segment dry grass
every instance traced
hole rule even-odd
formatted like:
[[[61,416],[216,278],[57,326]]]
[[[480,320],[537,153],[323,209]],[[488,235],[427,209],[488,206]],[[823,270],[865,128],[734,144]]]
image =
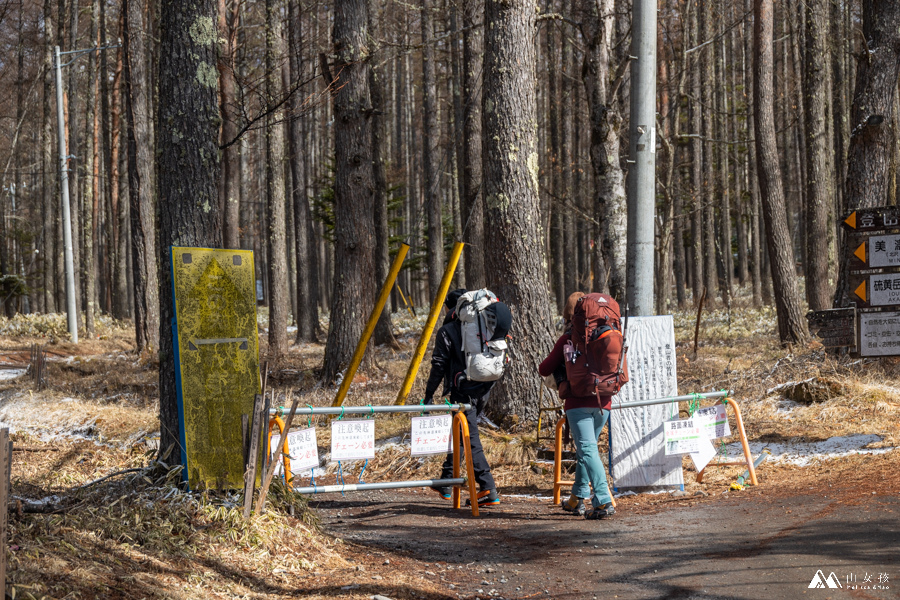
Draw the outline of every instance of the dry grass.
[[[18,358],[31,342],[48,343],[47,389],[37,392],[27,377],[0,383],[0,419],[15,428],[15,446],[35,451],[15,452],[13,468],[14,495],[32,500],[57,495],[58,514],[13,513],[10,529],[12,581],[18,598],[262,598],[291,596],[299,589],[339,589],[342,583],[372,579],[374,558],[365,558],[370,549],[353,548],[318,531],[304,499],[277,485],[270,495],[272,510],[245,523],[239,516],[239,494],[184,494],[162,467],[154,464],[145,437],[158,430],[157,364],[132,352],[129,328],[113,323],[100,330],[105,339],[87,340],[76,349],[53,338],[65,334],[64,322],[19,319],[14,325],[0,319],[0,328],[16,326],[28,335],[0,337],[0,356]],[[821,440],[838,435],[873,433],[883,437],[882,446],[900,446],[897,421],[900,410],[900,359],[862,360],[828,355],[814,342],[804,348],[783,349],[777,343],[773,310],[708,310],[702,321],[699,352],[693,355],[694,312],[676,314],[679,389],[682,393],[732,389],[740,403],[749,437],[757,441]],[[481,427],[481,438],[501,491],[548,494],[551,477],[535,460],[538,448],[532,427],[513,434]],[[425,318],[398,317],[400,349],[377,348],[370,363],[355,378],[347,406],[393,404],[416,343],[414,335]],[[326,406],[334,399],[336,387],[323,387],[316,381],[323,354],[322,344],[299,344],[271,368],[269,384],[281,402],[290,389],[301,397],[301,405]],[[431,478],[439,473],[442,456],[410,457],[407,447],[387,446],[365,465],[365,481]],[[786,485],[846,463],[846,472],[868,458],[860,457],[804,467],[768,463],[759,474],[765,485]],[[794,408],[789,417],[779,410],[785,382],[823,381],[830,398]],[[692,463],[685,459],[685,484],[688,492],[726,489],[742,468],[709,470],[702,484],[696,484]],[[393,571],[389,575],[402,592],[393,597],[440,597],[431,584],[408,573]],[[376,442],[400,441],[409,433],[409,416],[378,416]],[[316,422],[320,456],[330,448],[330,422],[321,416]],[[628,498],[629,509],[666,506],[659,497]],[[424,363],[409,398],[412,403],[422,396],[429,365]],[[364,599],[379,591],[363,585],[359,588],[329,595]],[[356,481],[365,463],[357,461],[342,465],[345,481]],[[335,481],[336,464],[316,474],[319,485]],[[143,469],[80,488],[99,477],[128,468]],[[368,571],[362,575],[353,566],[365,564]],[[306,417],[298,417],[294,424],[306,426]],[[260,336],[265,357],[265,334]]]

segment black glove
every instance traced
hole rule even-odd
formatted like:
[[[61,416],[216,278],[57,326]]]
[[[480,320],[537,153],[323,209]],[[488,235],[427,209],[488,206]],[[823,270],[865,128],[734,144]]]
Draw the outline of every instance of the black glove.
[[[423,400],[423,404],[428,405],[432,404],[433,402],[433,397],[429,396],[430,397],[425,397]]]

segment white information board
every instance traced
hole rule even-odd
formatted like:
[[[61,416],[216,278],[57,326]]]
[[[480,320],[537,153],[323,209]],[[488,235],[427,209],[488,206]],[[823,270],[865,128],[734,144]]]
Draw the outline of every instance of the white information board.
[[[374,458],[374,420],[336,420],[332,422],[331,461],[338,461]]]
[[[726,406],[723,404],[716,404],[714,406],[698,409],[692,416],[708,439],[715,439],[723,437],[727,437],[731,435],[730,427],[728,422]]]
[[[451,435],[452,415],[444,415],[416,417],[411,419],[411,455],[416,456],[420,455],[443,454],[448,453],[451,448]]]
[[[663,423],[678,417],[678,403],[669,403],[642,407],[613,410],[610,419],[610,466],[615,490],[651,491],[677,488],[684,489],[681,456],[665,456]],[[629,317],[627,331],[629,381],[613,400],[613,404],[626,403],[677,395],[676,359],[673,316],[667,315],[650,317]]]
[[[881,312],[877,313],[859,313],[860,344],[859,349],[861,356],[887,356],[900,355],[900,312]]]
[[[294,476],[308,471],[319,466],[318,450],[316,440],[315,428],[306,428],[306,429],[289,432],[287,438],[289,449],[291,471]],[[270,441],[271,457],[279,461],[274,475],[279,476],[283,474],[283,462],[280,455],[281,445],[281,438],[279,434],[273,434]]]

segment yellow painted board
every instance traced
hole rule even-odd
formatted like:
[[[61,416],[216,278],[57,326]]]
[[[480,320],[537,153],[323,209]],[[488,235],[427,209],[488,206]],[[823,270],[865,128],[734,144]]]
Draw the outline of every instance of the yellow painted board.
[[[172,247],[172,275],[175,310],[174,334],[179,413],[185,477],[192,489],[207,488],[239,489],[243,487],[243,461],[242,414],[252,415],[254,398],[260,391],[254,260],[252,251],[178,247]]]

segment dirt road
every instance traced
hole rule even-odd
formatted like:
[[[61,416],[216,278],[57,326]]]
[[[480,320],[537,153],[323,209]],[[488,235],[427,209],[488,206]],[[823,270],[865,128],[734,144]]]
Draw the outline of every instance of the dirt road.
[[[900,499],[896,485],[873,481],[871,491],[854,486],[850,495],[838,485],[775,490],[762,487],[753,491],[672,499],[662,496],[621,499],[617,516],[605,521],[585,521],[565,514],[546,499],[505,496],[501,507],[482,510],[482,516],[474,519],[468,511],[454,511],[431,491],[419,490],[375,492],[317,499],[314,503],[328,531],[357,546],[361,561],[383,565],[382,557],[391,562],[377,571],[400,569],[424,575],[435,583],[433,598],[491,598],[642,599],[647,598],[690,599],[900,598]],[[818,570],[840,584],[841,588],[808,589]],[[407,590],[381,586],[382,593],[394,598],[411,597]]]

